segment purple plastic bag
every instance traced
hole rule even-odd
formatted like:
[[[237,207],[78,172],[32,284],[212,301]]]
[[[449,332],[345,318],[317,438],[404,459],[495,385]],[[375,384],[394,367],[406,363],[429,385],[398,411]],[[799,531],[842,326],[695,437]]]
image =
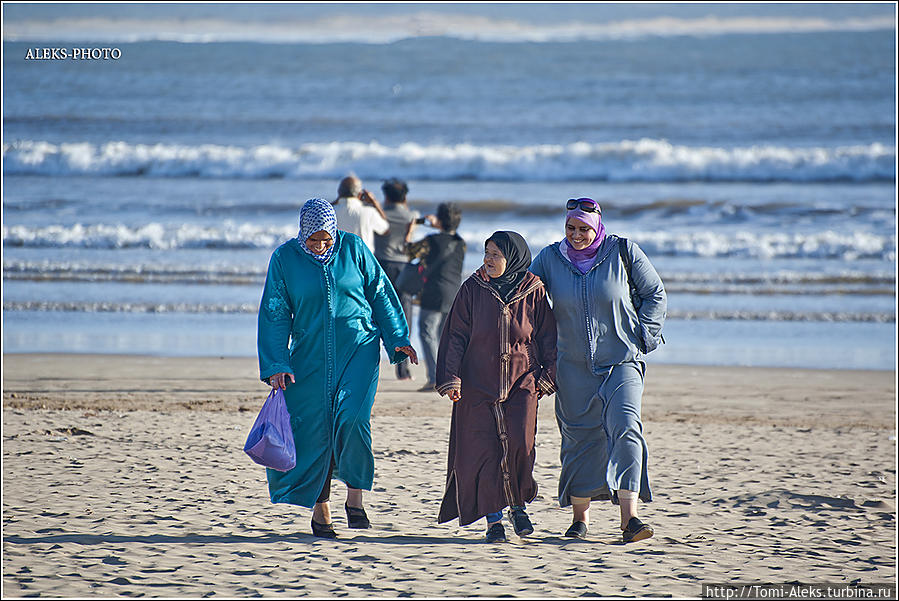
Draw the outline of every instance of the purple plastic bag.
[[[290,424],[290,416],[287,410],[283,392],[280,388],[273,388],[260,411],[245,443],[244,450],[255,463],[280,471],[287,471],[295,467],[296,461],[296,453],[294,439]]]

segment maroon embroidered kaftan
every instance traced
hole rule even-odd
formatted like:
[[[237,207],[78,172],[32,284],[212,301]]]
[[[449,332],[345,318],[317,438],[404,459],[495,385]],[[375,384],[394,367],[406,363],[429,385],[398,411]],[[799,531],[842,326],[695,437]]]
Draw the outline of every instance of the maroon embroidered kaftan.
[[[438,517],[439,524],[459,517],[460,525],[467,525],[486,515],[512,505],[521,506],[535,498],[538,488],[533,478],[538,386],[546,395],[555,392],[556,346],[556,325],[541,279],[528,273],[506,304],[491,286],[475,275],[468,278],[458,292],[444,326],[437,361],[437,389],[442,395],[453,389],[461,390],[461,399],[453,405],[445,493]]]

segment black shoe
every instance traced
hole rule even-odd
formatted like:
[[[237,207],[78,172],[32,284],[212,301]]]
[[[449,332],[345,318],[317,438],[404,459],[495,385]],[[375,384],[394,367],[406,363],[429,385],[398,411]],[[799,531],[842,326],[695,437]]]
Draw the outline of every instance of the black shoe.
[[[513,526],[516,535],[523,537],[532,534],[534,530],[533,526],[528,516],[523,508],[509,509],[508,517]]]
[[[507,542],[507,540],[502,523],[498,521],[489,526],[486,535],[486,542],[491,543]]]
[[[349,528],[360,529],[366,529],[372,527],[364,509],[360,508],[351,507],[345,504],[345,507],[347,518]]]
[[[628,522],[627,527],[622,534],[622,538],[625,543],[634,542],[641,540],[647,539],[653,536],[654,532],[651,526],[644,524],[638,517],[632,517]]]
[[[587,525],[583,522],[579,521],[575,521],[566,531],[564,536],[572,538],[585,539],[587,532]]]
[[[334,530],[332,524],[321,524],[312,519],[311,523],[312,533],[314,536],[322,538],[337,538],[337,534]]]

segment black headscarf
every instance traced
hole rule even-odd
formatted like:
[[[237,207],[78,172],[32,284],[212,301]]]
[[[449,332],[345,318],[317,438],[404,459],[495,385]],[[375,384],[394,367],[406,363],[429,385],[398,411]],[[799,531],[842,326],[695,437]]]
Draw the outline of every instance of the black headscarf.
[[[487,242],[493,242],[506,259],[506,268],[503,274],[496,278],[490,278],[489,283],[498,293],[504,302],[508,301],[526,275],[532,259],[528,245],[521,235],[512,231],[496,231],[485,242],[485,250]]]

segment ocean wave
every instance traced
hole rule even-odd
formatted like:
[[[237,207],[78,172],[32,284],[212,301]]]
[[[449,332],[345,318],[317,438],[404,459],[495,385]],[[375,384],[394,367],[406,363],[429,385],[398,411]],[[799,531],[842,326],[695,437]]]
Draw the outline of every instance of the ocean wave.
[[[64,225],[52,225],[36,227],[22,226],[3,226],[3,244],[15,247],[48,248],[71,248],[110,249],[143,248],[158,250],[186,249],[199,248],[228,250],[262,248],[273,248],[296,235],[296,226],[267,227],[245,223],[227,223],[218,227],[194,225],[169,225],[154,222],[132,227],[122,224]]]
[[[527,145],[522,146],[461,144],[449,145],[425,145],[409,142],[394,147],[372,142],[307,143],[294,148],[276,145],[248,147],[213,145],[134,144],[118,141],[96,144],[86,142],[55,144],[44,141],[22,140],[2,145],[5,175],[76,176],[80,175],[268,179],[342,178],[349,170],[364,178],[380,178],[386,172],[398,177],[421,180],[547,181],[674,182],[696,181],[797,182],[883,182],[895,180],[895,151],[880,143],[832,147],[787,147],[766,145],[730,148],[677,145],[657,138],[609,143],[587,143]]]
[[[736,311],[686,311],[670,310],[667,315],[667,319],[692,320],[758,321],[775,321],[830,322],[861,322],[892,323],[896,321],[895,313],[879,312],[853,312],[779,311],[775,310],[767,311],[754,311],[750,310]]]
[[[683,257],[773,259],[833,259],[846,261],[869,259],[896,261],[896,240],[894,236],[862,231],[826,231],[807,233],[741,231],[729,232],[697,231],[683,233],[654,231],[640,233],[632,237],[649,256],[674,256]]]
[[[636,39],[649,37],[710,36],[734,34],[768,34],[887,30],[896,29],[892,16],[846,18],[740,16],[736,17],[705,16],[698,18],[659,17],[601,22],[588,19],[555,23],[429,12],[425,11],[399,15],[362,15],[340,14],[314,19],[289,18],[267,21],[254,19],[198,18],[177,19],[84,18],[61,18],[50,20],[7,20],[4,24],[3,41],[65,42],[122,43],[149,41],[172,41],[184,43],[243,42],[279,43],[358,43],[383,44],[411,38],[442,37],[471,41],[510,43],[521,42],[539,43]]]
[[[61,312],[112,313],[180,313],[203,314],[257,314],[259,305],[253,303],[214,304],[208,303],[132,303],[80,301],[9,301],[3,303],[3,311]],[[766,321],[841,322],[865,322],[888,323],[895,322],[895,313],[879,312],[837,311],[833,312],[807,311],[748,310],[728,311],[684,311],[675,309],[668,312],[667,319],[688,320]]]
[[[219,226],[180,224],[165,224],[155,222],[137,226],[115,224],[26,226],[22,225],[3,226],[3,245],[8,247],[115,249],[140,248],[155,250],[198,249],[272,249],[296,235],[295,225],[269,226],[246,223],[226,222]],[[896,261],[896,241],[893,235],[862,231],[823,231],[811,233],[763,232],[748,230],[731,232],[702,230],[686,232],[649,231],[632,232],[628,237],[637,242],[651,256],[772,259],[785,258],[801,258],[850,260],[865,259]],[[532,233],[525,232],[529,245],[537,250],[559,238],[547,229]],[[465,233],[470,240],[485,240],[493,230]]]
[[[256,286],[263,285],[266,273],[266,265],[212,265],[141,263],[134,264],[98,263],[87,261],[68,261],[5,259],[3,265],[3,277],[5,281],[152,284],[170,284]],[[749,273],[666,271],[661,272],[667,291],[672,293],[737,295],[741,294],[764,295],[895,295],[896,287],[895,274],[891,271],[858,271],[848,270],[812,273],[792,270],[778,270],[769,272]]]
[[[219,286],[224,285],[260,285],[264,280],[266,273],[266,265],[260,265],[255,267],[221,266],[199,267],[195,265],[173,265],[141,264],[133,265],[80,263],[65,261],[30,261],[13,260],[3,262],[3,276],[5,280],[44,282],[85,282],[98,283],[103,282],[153,284],[206,284]]]
[[[712,285],[721,285],[737,287],[814,287],[818,290],[822,287],[837,287],[856,286],[862,288],[894,287],[896,282],[895,274],[891,272],[872,272],[844,271],[837,273],[818,272],[814,273],[798,271],[784,270],[770,273],[719,273],[681,272],[667,273],[665,277],[666,289],[671,285],[693,286]]]
[[[258,312],[258,304],[248,303],[222,304],[200,303],[121,303],[117,302],[41,301],[11,301],[2,303],[4,311],[34,311],[43,312],[47,311],[62,312],[143,313],[178,313],[219,314],[250,313],[254,314]]]

